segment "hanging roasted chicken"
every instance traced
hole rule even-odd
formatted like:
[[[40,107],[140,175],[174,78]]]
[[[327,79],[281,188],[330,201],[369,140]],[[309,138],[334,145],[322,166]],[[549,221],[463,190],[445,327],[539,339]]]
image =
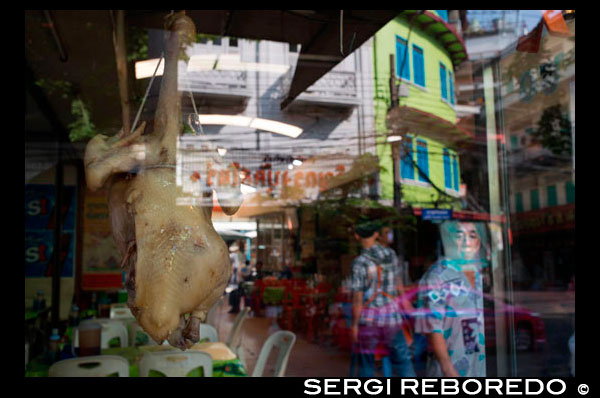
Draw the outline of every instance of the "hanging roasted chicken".
[[[181,12],[166,17],[166,41],[164,57],[165,63],[153,128],[149,134],[143,134],[146,126],[143,122],[132,134],[122,131],[115,137],[97,135],[87,145],[84,161],[88,188],[92,190],[107,187],[112,231],[114,239],[122,257],[122,266],[126,271],[126,287],[128,291],[128,305],[144,330],[156,341],[160,343],[167,339],[170,344],[184,350],[199,340],[199,323],[205,319],[207,312],[223,293],[230,276],[231,268],[226,245],[212,225],[212,191],[203,193],[205,206],[182,200],[191,197],[176,182],[177,158],[177,142],[183,129],[181,103],[181,95],[178,91],[178,59],[184,57],[186,47],[195,40],[195,26],[190,18]],[[227,215],[233,215],[242,203],[239,180],[234,178],[231,184],[215,187],[220,206]],[[219,162],[216,150],[211,150],[206,157],[207,161]],[[238,171],[233,164],[228,166],[232,175],[237,175]]]

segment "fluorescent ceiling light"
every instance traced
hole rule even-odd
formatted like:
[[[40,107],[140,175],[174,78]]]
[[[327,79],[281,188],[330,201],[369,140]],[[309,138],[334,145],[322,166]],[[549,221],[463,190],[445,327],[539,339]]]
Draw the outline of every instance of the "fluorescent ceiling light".
[[[269,72],[279,74],[287,73],[291,67],[290,65],[261,63],[241,62],[239,54],[203,54],[191,56],[187,64],[186,73],[216,70],[229,70],[248,71]],[[155,58],[136,62],[135,65],[135,73],[136,79],[142,79],[152,77],[159,59]],[[164,62],[162,62],[155,76],[161,76],[164,71]]]
[[[137,79],[149,78],[153,76],[154,72],[159,61],[158,57],[155,59],[150,59],[142,61],[135,62],[135,74]],[[164,62],[161,62],[159,67],[156,72],[156,76],[161,76],[164,71]]]
[[[303,132],[303,129],[289,124],[260,118],[253,118],[242,116],[209,114],[211,115],[199,115],[199,120],[202,125],[226,125],[244,127],[248,127],[296,138]]]
[[[397,142],[402,140],[402,137],[400,136],[390,136],[387,138],[387,142],[391,143],[392,142]]]

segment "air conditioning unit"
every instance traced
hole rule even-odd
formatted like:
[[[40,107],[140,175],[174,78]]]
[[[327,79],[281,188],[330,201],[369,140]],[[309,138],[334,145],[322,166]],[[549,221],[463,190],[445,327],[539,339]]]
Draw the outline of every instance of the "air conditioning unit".
[[[400,84],[398,87],[398,96],[401,97],[408,97],[409,95],[409,85],[407,84]]]

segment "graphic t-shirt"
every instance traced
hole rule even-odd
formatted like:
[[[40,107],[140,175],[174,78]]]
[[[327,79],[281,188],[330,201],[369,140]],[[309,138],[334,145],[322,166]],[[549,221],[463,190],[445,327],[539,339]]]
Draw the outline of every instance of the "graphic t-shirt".
[[[450,358],[455,368],[460,375],[466,377],[485,377],[486,375],[482,282],[480,267],[469,264],[459,264],[455,261],[445,259],[434,264],[423,276],[419,284],[419,292],[415,324],[415,333],[441,333],[444,337]],[[433,353],[429,353],[425,374],[429,377],[444,377],[440,365]]]

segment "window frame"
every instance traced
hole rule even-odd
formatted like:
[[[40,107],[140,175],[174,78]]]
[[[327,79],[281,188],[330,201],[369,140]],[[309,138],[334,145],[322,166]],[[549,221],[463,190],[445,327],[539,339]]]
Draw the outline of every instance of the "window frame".
[[[399,35],[395,35],[396,53],[396,77],[410,82],[411,80],[410,63],[410,59],[409,44],[408,40]],[[401,65],[400,64],[400,54],[399,47],[400,41],[404,42],[406,58],[407,58],[406,62],[404,65],[406,69],[408,76],[406,77],[402,75],[402,71],[400,69]]]
[[[420,87],[424,88],[426,87],[425,64],[425,59],[424,52],[423,48],[413,43],[412,46],[412,53],[413,79],[414,84]],[[422,78],[422,84],[417,81],[417,69],[415,63],[416,58],[415,56],[415,52],[419,52],[420,50],[420,54],[422,62],[421,66]]]
[[[415,168],[413,164],[414,160],[414,149],[413,147],[414,141],[412,136],[408,135],[400,142],[401,148],[400,146],[401,151],[400,154],[402,155],[402,149],[407,148],[410,144],[409,154],[404,155],[406,156],[400,156],[400,175],[402,179],[411,180],[415,180]],[[407,162],[404,158],[408,157],[409,155],[412,161],[413,162]]]
[[[429,165],[429,158],[427,141],[420,139],[416,139],[417,164],[418,168],[417,173],[418,171],[418,180],[422,182],[429,183],[428,179],[430,178]],[[420,151],[419,148],[424,148],[424,151]],[[423,159],[424,159],[424,165],[421,164]],[[424,173],[427,179],[422,176]],[[423,153],[424,155],[419,156]]]
[[[441,62],[439,62],[439,71],[441,86],[441,92],[440,92],[442,100],[446,101],[447,103],[448,99],[448,95],[447,78],[447,67]],[[443,75],[442,77],[442,73],[443,71]]]

